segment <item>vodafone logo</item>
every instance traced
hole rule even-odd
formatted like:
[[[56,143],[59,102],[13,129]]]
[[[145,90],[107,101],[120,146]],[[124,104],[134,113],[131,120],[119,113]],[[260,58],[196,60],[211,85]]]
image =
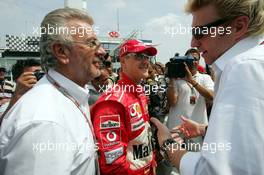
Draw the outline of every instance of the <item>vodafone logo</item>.
[[[115,146],[120,144],[121,138],[121,130],[119,129],[112,129],[110,130],[101,131],[100,133],[100,137],[103,148],[106,148]]]
[[[117,136],[115,132],[111,131],[107,133],[106,137],[108,141],[112,142],[116,140]]]

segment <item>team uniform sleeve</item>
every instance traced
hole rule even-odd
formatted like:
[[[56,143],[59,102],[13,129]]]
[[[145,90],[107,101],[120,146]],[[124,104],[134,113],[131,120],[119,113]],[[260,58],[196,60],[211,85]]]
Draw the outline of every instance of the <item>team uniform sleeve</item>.
[[[130,164],[127,162],[126,157],[127,152],[126,151],[128,140],[129,135],[126,123],[125,116],[125,108],[119,103],[115,101],[105,101],[94,105],[91,111],[92,120],[96,137],[97,138],[98,146],[100,170],[102,175],[107,174],[107,175],[116,174],[131,174],[130,169]]]

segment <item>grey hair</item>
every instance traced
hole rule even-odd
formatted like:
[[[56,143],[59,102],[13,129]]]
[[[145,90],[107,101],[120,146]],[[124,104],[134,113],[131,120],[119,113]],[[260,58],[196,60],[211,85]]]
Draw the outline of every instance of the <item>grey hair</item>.
[[[188,0],[188,2],[186,6],[186,11],[190,13],[191,13],[207,5],[211,4],[217,7],[218,14],[223,18],[232,18],[244,15],[249,17],[249,25],[247,35],[252,36],[260,36],[264,34],[264,0]]]
[[[64,32],[65,30],[67,31],[71,27],[69,26],[68,25],[69,21],[74,19],[86,21],[89,24],[93,26],[94,22],[92,18],[89,14],[84,11],[78,10],[79,9],[67,8],[60,8],[62,9],[57,9],[53,11],[52,11],[45,16],[41,24],[41,34],[39,46],[40,46],[40,51],[41,63],[44,70],[47,71],[51,68],[55,68],[58,64],[58,60],[54,56],[51,48],[54,42],[59,42],[66,43],[70,41],[72,41],[72,37],[70,33],[69,32]],[[61,32],[62,28],[63,32]]]

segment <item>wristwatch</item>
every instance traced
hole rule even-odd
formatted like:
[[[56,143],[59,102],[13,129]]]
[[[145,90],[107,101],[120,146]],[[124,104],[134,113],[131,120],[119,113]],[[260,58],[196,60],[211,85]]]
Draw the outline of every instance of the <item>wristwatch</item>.
[[[174,139],[170,138],[166,140],[165,140],[161,146],[160,147],[160,152],[164,159],[168,160],[168,156],[167,151],[170,150],[170,146],[174,144],[178,144]]]

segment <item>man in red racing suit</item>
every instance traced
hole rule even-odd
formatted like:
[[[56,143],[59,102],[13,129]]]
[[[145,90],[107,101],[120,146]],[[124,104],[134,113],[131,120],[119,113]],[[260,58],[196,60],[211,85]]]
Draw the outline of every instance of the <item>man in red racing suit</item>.
[[[130,40],[122,45],[120,53],[120,60],[122,68],[122,77],[118,84],[109,89],[101,96],[93,107],[91,111],[92,120],[96,137],[98,142],[99,152],[99,158],[100,170],[102,175],[116,174],[127,175],[154,175],[156,164],[151,141],[152,134],[149,122],[149,116],[147,106],[147,97],[145,96],[143,87],[139,84],[142,78],[146,78],[149,64],[149,57],[157,54],[157,50],[153,47],[144,45],[145,44],[137,40]]]

